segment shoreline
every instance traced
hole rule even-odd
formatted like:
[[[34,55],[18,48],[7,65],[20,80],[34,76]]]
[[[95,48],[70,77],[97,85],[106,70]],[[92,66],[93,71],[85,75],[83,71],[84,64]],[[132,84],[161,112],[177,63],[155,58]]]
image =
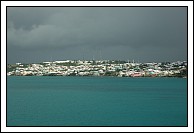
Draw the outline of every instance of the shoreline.
[[[179,77],[184,78],[182,77],[187,77],[187,62],[184,61],[182,62],[179,61],[170,63],[165,62],[159,63],[128,63],[120,61],[121,62],[111,61],[66,61],[62,63],[56,61],[54,62],[46,62],[35,64],[25,64],[17,63],[14,65],[8,65],[7,68],[7,76],[82,76],[103,76],[124,77]]]
[[[78,75],[76,76],[70,76],[56,75],[7,75],[7,77],[111,77],[126,78],[180,78],[187,79],[187,77],[183,77],[173,76],[154,76],[156,77],[150,76],[141,76],[137,77],[125,76],[122,77],[118,76],[82,76]]]

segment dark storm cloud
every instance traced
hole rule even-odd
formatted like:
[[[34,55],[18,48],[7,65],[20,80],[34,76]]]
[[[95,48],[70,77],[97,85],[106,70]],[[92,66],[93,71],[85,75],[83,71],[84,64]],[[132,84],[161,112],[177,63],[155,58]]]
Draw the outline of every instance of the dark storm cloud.
[[[130,60],[135,59],[142,62],[153,61],[159,62],[166,61],[187,60],[187,9],[183,7],[105,7],[58,7],[54,8],[44,7],[8,7],[7,14],[7,31],[8,59],[8,63],[23,62],[31,62],[48,61],[51,57],[55,60],[74,59],[93,59],[91,58],[100,59],[113,59]]]

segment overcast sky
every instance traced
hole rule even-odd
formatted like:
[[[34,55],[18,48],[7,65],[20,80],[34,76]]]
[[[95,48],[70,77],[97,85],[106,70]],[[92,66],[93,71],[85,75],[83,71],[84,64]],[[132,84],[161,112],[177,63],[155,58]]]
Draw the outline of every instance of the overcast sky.
[[[90,60],[94,59],[97,60],[101,59],[118,60],[133,60],[141,62],[148,62],[179,61],[187,60],[187,7],[7,7],[7,61],[12,64],[18,62],[27,63],[58,60],[65,60],[69,59],[72,60],[85,59]]]

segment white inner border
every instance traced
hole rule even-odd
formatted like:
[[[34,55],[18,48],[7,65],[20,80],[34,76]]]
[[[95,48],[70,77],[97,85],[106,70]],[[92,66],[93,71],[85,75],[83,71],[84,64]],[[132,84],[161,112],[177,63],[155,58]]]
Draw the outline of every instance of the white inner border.
[[[149,132],[192,132],[193,130],[193,1],[1,1],[1,131],[4,132],[95,132]],[[6,127],[6,6],[188,6],[188,66],[188,103],[189,107],[188,108],[188,127]]]

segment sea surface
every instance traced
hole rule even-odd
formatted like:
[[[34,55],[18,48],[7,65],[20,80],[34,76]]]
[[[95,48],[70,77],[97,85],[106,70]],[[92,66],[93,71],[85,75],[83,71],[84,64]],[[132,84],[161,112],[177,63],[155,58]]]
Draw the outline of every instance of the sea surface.
[[[179,78],[151,78],[107,77],[85,77],[39,76],[23,77],[25,76],[7,76],[7,126],[187,126],[187,79]]]

